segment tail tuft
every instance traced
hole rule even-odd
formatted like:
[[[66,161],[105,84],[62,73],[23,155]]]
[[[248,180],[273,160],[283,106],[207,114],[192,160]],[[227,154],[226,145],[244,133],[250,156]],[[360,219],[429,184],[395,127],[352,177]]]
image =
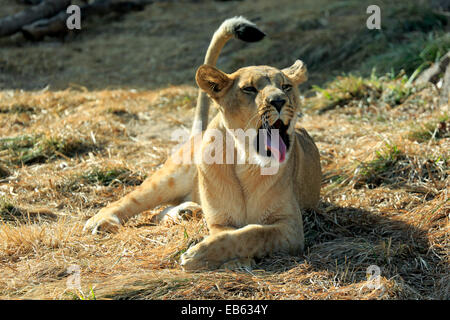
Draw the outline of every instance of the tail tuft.
[[[230,18],[224,21],[219,30],[223,30],[227,33],[234,36],[236,38],[246,42],[256,42],[262,40],[266,34],[259,29],[254,23],[245,18],[241,16],[235,16],[237,17]]]
[[[238,24],[234,29],[234,35],[239,39],[246,42],[256,42],[262,40],[265,36],[266,34],[257,28],[256,26],[247,24]]]

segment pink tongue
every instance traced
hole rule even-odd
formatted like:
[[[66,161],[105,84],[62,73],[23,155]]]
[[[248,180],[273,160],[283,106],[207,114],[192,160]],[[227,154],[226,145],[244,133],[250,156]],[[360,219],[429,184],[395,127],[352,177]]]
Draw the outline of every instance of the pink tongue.
[[[278,134],[278,146],[274,146],[272,146],[271,140],[270,136],[267,136],[267,146],[268,148],[271,152],[278,160],[280,163],[284,161],[285,160],[286,152],[286,146],[281,137]],[[276,147],[277,147],[279,148],[277,149]]]

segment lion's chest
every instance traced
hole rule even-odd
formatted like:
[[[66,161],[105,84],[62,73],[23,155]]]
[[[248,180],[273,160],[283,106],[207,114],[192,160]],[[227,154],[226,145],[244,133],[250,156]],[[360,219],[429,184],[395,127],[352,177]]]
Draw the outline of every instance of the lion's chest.
[[[237,165],[235,172],[241,186],[244,199],[245,199],[245,208],[236,216],[238,224],[242,226],[249,224],[264,224],[270,220],[271,213],[275,213],[280,206],[281,191],[278,187],[280,176],[278,175],[261,175],[259,168],[245,165]]]

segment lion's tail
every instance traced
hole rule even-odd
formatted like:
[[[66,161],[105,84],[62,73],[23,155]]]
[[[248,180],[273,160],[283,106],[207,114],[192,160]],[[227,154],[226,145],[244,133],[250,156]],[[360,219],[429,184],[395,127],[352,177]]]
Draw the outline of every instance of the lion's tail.
[[[205,57],[204,64],[215,66],[217,62],[220,53],[227,41],[234,37],[246,42],[257,42],[264,38],[265,34],[255,26],[256,25],[245,18],[241,16],[239,17],[235,17],[225,20],[216,31],[213,36],[209,46]],[[208,120],[209,104],[209,99],[204,91],[200,91],[198,96],[194,121],[192,129],[192,136],[199,133],[206,129]]]

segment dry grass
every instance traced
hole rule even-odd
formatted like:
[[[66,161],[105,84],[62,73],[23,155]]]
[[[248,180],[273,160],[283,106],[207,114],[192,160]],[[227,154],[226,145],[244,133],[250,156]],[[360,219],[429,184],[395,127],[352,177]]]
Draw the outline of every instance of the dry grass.
[[[83,222],[100,208],[130,191],[163,163],[175,142],[170,140],[170,128],[189,126],[192,117],[196,89],[189,87],[173,87],[164,90],[137,92],[123,90],[42,92],[2,91],[0,101],[9,106],[26,102],[39,110],[23,123],[11,121],[18,113],[0,113],[4,134],[12,138],[38,132],[47,137],[57,133],[69,138],[92,142],[93,148],[87,152],[65,154],[32,163],[10,161],[10,152],[3,156],[2,163],[9,173],[0,186],[2,194],[0,241],[1,298],[89,299],[91,287],[95,298],[156,299],[238,298],[265,299],[408,299],[449,298],[448,284],[450,243],[449,239],[448,164],[450,141],[445,137],[418,142],[409,138],[418,113],[424,122],[431,122],[448,117],[448,108],[435,108],[435,88],[420,89],[404,103],[394,107],[377,105],[341,107],[319,115],[308,108],[300,123],[310,131],[321,150],[324,175],[320,212],[306,212],[304,216],[307,245],[305,256],[274,256],[259,261],[256,270],[242,273],[225,271],[188,274],[177,265],[180,254],[208,233],[203,221],[189,221],[170,227],[153,224],[151,218],[158,208],[133,219],[116,234],[93,236],[82,233]],[[74,264],[81,266],[82,292],[66,289],[68,267]],[[381,267],[381,290],[369,289],[365,270],[372,264]],[[51,208],[51,212],[38,212],[41,207]]]
[[[0,298],[65,299],[436,299],[450,299],[450,250],[449,155],[449,106],[437,106],[438,93],[434,87],[418,88],[408,86],[403,76],[367,77],[343,76],[308,93],[304,99],[304,115],[298,123],[311,133],[319,147],[324,174],[320,210],[304,212],[307,251],[301,256],[277,255],[260,260],[251,272],[224,271],[185,273],[178,264],[180,254],[208,233],[203,221],[187,221],[175,226],[154,225],[152,218],[161,208],[146,212],[130,221],[115,234],[91,236],[82,232],[83,223],[102,207],[128,193],[161,166],[177,142],[170,139],[173,128],[191,128],[197,89],[190,85],[167,86],[167,82],[188,84],[210,37],[208,28],[236,11],[255,19],[260,11],[245,2],[204,2],[203,11],[195,10],[196,3],[156,4],[142,12],[105,25],[94,25],[74,41],[63,45],[50,41],[38,44],[22,43],[20,37],[2,41],[0,68],[12,82],[3,82],[0,102]],[[298,49],[297,32],[285,29],[280,21],[295,16],[301,30],[310,30],[299,55],[306,54],[312,62],[321,60],[314,37],[326,34],[335,41],[327,42],[323,55],[340,43],[325,25],[346,16],[345,24],[354,25],[362,16],[349,17],[351,11],[336,5],[337,15],[324,22],[316,19],[316,13],[333,6],[329,1],[297,1],[291,4],[295,10],[275,11],[272,2],[261,1],[261,7],[270,11],[263,24],[265,30],[274,30],[275,38],[249,48],[235,43],[226,48],[221,64],[230,69],[245,63],[272,63],[280,67],[294,58],[291,54],[280,55],[277,44],[291,38],[291,46]],[[341,58],[323,67],[330,68],[343,59],[351,63],[365,52],[348,49],[359,40],[356,36],[347,41]],[[70,265],[79,265],[81,272],[81,292],[67,287]],[[380,289],[372,289],[365,273],[370,264],[381,268]],[[174,37],[175,21],[190,21],[189,27]],[[186,37],[185,43],[168,52],[166,45],[174,44],[178,37]],[[267,52],[259,61],[248,61],[247,54]],[[325,72],[316,77],[324,80],[330,75]],[[43,90],[26,90],[44,87],[49,82],[51,87]],[[130,44],[128,32],[136,34]],[[345,56],[345,47],[355,54]],[[334,29],[346,33],[344,25]],[[128,31],[120,31],[123,23]]]

